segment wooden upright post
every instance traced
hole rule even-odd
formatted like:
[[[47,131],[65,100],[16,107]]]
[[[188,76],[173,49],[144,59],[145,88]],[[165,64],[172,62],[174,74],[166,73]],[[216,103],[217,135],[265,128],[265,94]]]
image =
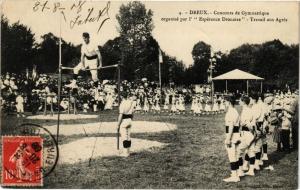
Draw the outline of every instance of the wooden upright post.
[[[247,96],[249,93],[249,80],[247,80]]]
[[[74,110],[74,115],[77,114],[76,103],[76,97],[74,97],[74,105],[73,110],[74,108],[73,112]]]
[[[61,77],[62,73],[61,74],[62,70],[62,66],[61,59],[62,61],[61,54],[61,17],[63,13],[61,11],[60,18],[60,29],[59,46],[59,65],[58,69],[59,67],[58,82],[58,110],[57,125],[57,129],[56,140],[58,145],[59,141],[59,135],[60,119],[60,109],[61,93],[61,81],[62,75]]]
[[[54,112],[53,109],[53,96],[51,94],[51,103],[50,108],[51,106],[50,110],[51,108],[51,115],[52,117]]]
[[[68,99],[68,114],[70,114],[71,104],[71,100],[70,102],[71,98],[70,97],[71,95],[69,90]]]
[[[117,91],[118,89],[118,107],[119,107],[121,102],[120,93],[120,88],[121,84],[120,79],[121,81],[120,72],[121,67],[120,69],[120,62],[117,67],[118,77],[118,84],[117,89],[118,87]],[[117,131],[117,150],[119,150],[119,137],[120,139],[119,135],[120,137],[119,131]],[[123,60],[122,58],[122,62],[123,64]]]
[[[119,63],[117,67],[118,77],[118,84],[117,89],[118,87],[117,91],[118,89],[118,106],[120,106],[120,100],[121,102],[120,93],[120,88],[121,84],[120,79],[121,81],[120,77],[121,79],[120,74],[120,65]]]
[[[47,113],[47,94],[45,94],[44,108],[44,115],[48,114]]]

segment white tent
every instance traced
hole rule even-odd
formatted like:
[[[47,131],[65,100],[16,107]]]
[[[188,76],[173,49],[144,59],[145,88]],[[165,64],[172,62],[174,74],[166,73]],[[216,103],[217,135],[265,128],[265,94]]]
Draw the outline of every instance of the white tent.
[[[213,78],[212,80],[225,80],[226,82],[226,93],[227,91],[227,80],[246,80],[247,82],[247,93],[248,95],[249,84],[249,80],[260,80],[261,82],[261,93],[262,91],[262,80],[264,80],[264,78],[259,77],[244,71],[238,70],[240,69],[236,69],[234,70],[233,70],[218,76]]]

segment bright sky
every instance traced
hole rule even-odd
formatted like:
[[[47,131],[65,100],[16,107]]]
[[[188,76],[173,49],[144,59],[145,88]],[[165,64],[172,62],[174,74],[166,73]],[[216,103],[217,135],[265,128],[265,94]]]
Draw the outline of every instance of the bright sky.
[[[153,20],[155,27],[152,34],[159,43],[162,50],[166,51],[169,55],[174,56],[188,65],[193,63],[191,52],[194,45],[199,41],[203,41],[211,45],[214,50],[229,51],[244,43],[261,43],[269,40],[280,39],[283,43],[292,44],[298,43],[298,30],[299,26],[298,13],[298,2],[195,2],[171,2],[145,1],[146,8],[154,11]],[[107,40],[112,39],[118,36],[116,15],[119,11],[120,5],[127,2],[112,1],[108,10],[108,15],[104,14],[98,22],[88,23],[70,28],[70,23],[79,15],[84,19],[87,15],[89,8],[94,8],[92,16],[98,15],[98,11],[103,9],[107,6],[107,2],[93,1],[88,1],[83,5],[80,14],[76,13],[77,9],[69,10],[73,3],[78,1],[49,1],[46,6],[51,8],[41,11],[42,5],[37,11],[33,11],[33,7],[37,2],[44,3],[45,0],[35,1],[37,0],[6,0],[2,5],[2,10],[5,16],[9,19],[10,23],[18,21],[30,27],[35,34],[37,40],[40,40],[41,35],[51,32],[58,36],[60,32],[60,16],[59,12],[53,13],[54,2],[61,2],[61,7],[67,8],[64,11],[67,22],[62,18],[61,27],[63,39],[76,45],[81,43],[81,39],[82,32],[90,32],[92,40],[101,45],[103,45]],[[186,13],[180,17],[223,17],[214,14],[214,11],[223,12],[248,11],[256,11],[269,12],[268,18],[286,18],[287,22],[250,22],[250,16],[247,16],[248,21],[234,22],[204,22],[196,20],[189,22],[163,22],[161,18],[179,17],[179,12]],[[206,10],[212,14],[206,15],[195,15],[189,14],[191,10]],[[109,16],[110,19],[105,22],[98,34],[99,23]],[[228,15],[225,17],[238,17],[235,15]],[[263,16],[254,16],[258,18]]]

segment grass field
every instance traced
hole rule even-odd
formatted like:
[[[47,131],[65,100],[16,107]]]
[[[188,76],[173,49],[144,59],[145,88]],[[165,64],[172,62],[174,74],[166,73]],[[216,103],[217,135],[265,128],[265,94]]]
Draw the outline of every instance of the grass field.
[[[158,133],[153,133],[133,134],[133,138],[137,138],[149,140],[153,140],[168,144],[165,148],[149,151],[145,151],[133,154],[129,158],[115,157],[94,158],[89,167],[88,162],[83,162],[71,165],[69,164],[57,165],[53,173],[44,179],[44,188],[156,188],[177,188],[226,189],[230,188],[239,189],[247,189],[260,188],[269,189],[273,188],[288,189],[297,189],[298,152],[296,151],[286,155],[280,152],[275,152],[275,146],[270,135],[269,138],[269,163],[274,166],[275,171],[263,170],[259,171],[255,177],[243,177],[240,183],[228,184],[221,181],[230,174],[228,160],[225,149],[223,144],[224,140],[223,114],[212,116],[208,116],[194,117],[189,115],[169,116],[165,114],[159,115],[150,114],[146,115],[136,114],[134,120],[168,122],[177,125],[177,130]],[[26,121],[43,125],[55,124],[57,121],[17,119],[15,116],[6,116],[2,118],[2,135],[4,135],[13,129],[16,125]],[[101,121],[115,121],[117,117],[117,111],[107,111],[100,114]],[[61,136],[59,144],[63,144],[84,137],[83,135],[76,135],[72,136]],[[62,123],[87,123],[98,122],[98,119],[76,120],[78,121],[62,121]],[[109,134],[98,134],[89,136],[109,136]]]

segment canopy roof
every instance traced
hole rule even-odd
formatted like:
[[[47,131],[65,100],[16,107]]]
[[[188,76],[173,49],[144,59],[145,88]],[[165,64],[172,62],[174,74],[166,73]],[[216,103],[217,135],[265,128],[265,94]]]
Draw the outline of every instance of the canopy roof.
[[[234,70],[233,70],[218,76],[213,78],[213,80],[264,80],[264,78],[259,77],[252,74],[248,73],[244,71],[238,70],[240,69],[236,69]]]

